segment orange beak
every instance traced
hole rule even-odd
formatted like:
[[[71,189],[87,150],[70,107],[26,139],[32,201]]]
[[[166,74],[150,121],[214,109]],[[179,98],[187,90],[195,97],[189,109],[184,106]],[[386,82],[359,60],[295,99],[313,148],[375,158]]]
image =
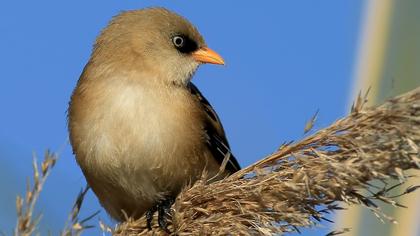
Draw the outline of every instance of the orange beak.
[[[217,53],[209,48],[205,47],[204,47],[192,53],[192,57],[197,61],[202,63],[206,63],[215,64],[224,65],[225,63],[222,57]]]

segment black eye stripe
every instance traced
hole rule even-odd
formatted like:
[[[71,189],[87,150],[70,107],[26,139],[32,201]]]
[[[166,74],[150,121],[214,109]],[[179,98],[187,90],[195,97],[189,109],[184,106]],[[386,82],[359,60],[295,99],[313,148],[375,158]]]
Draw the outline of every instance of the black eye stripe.
[[[177,50],[182,53],[191,53],[197,50],[198,48],[198,44],[193,40],[187,36],[183,35],[176,35],[172,37],[172,42]]]

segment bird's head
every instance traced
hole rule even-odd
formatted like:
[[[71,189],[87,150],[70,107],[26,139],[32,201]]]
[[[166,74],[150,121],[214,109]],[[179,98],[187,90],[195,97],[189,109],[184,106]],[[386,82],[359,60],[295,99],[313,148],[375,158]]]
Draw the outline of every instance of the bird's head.
[[[136,70],[146,74],[150,80],[168,80],[175,83],[183,84],[187,83],[200,64],[205,63],[220,64],[224,64],[222,57],[212,50],[208,48],[203,38],[195,27],[184,18],[170,11],[163,8],[149,8],[147,9],[128,11],[122,13],[115,17],[103,31],[97,39],[91,59],[91,63],[106,65],[115,70]]]

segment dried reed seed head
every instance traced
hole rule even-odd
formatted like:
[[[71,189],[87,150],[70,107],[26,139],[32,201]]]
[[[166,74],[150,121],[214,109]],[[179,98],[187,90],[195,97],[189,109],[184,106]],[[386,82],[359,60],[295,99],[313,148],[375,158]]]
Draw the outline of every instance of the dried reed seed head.
[[[22,215],[23,201],[22,197],[18,195],[16,198],[16,205],[17,215],[18,217]]]
[[[376,108],[364,109],[367,95],[358,97],[349,116],[336,122],[332,125],[298,142],[284,144],[277,152],[221,181],[210,184],[199,181],[179,195],[173,207],[174,212],[172,229],[174,234],[181,235],[235,234],[248,235],[260,234],[267,235],[298,231],[298,227],[312,227],[324,221],[329,221],[327,214],[343,208],[336,206],[339,201],[349,204],[361,204],[368,208],[381,220],[386,220],[392,223],[396,221],[383,213],[375,202],[380,201],[396,206],[400,206],[388,193],[395,187],[388,184],[387,180],[396,179],[403,183],[408,177],[403,170],[419,168],[420,124],[420,88],[401,96],[393,99]],[[130,220],[119,225],[115,231],[118,236],[129,232],[140,235],[147,232],[145,218],[134,221]],[[406,189],[403,194],[410,193],[419,187],[415,186]],[[158,235],[162,232],[155,228],[151,233]],[[362,189],[368,189],[368,194],[361,194]],[[374,183],[370,183],[374,179],[380,180]],[[333,231],[330,236],[340,232]]]
[[[26,194],[26,202],[29,203],[32,201],[33,197],[33,193],[31,191],[27,191]]]
[[[52,167],[55,163],[56,157],[47,152],[44,158],[44,160],[41,164],[42,176],[40,176],[39,171],[38,163],[37,163],[35,155],[34,156],[32,164],[34,173],[33,174],[33,184],[31,187],[29,177],[26,182],[25,202],[21,196],[18,196],[16,200],[16,209],[18,217],[17,222],[15,229],[14,235],[28,236],[33,234],[41,218],[41,215],[34,217],[34,208],[40,193],[48,175],[51,168],[47,168],[43,169],[43,165],[44,166]]]

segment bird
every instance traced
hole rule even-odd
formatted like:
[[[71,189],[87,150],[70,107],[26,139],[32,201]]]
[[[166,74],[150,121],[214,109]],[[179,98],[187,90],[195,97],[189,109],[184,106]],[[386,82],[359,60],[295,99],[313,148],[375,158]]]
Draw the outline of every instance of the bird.
[[[165,8],[155,7],[124,11],[113,17],[96,39],[90,57],[81,74],[70,99],[68,110],[68,127],[70,140],[76,160],[82,171],[89,185],[110,217],[117,221],[124,221],[126,217],[139,218],[146,214],[148,228],[150,228],[153,215],[157,210],[159,227],[166,229],[170,206],[182,189],[192,184],[205,175],[209,181],[215,181],[240,170],[240,165],[231,152],[221,121],[209,102],[192,82],[193,75],[200,65],[205,64],[225,65],[224,60],[218,53],[208,47],[198,30],[185,18]],[[226,163],[225,168],[221,168],[222,163]]]

